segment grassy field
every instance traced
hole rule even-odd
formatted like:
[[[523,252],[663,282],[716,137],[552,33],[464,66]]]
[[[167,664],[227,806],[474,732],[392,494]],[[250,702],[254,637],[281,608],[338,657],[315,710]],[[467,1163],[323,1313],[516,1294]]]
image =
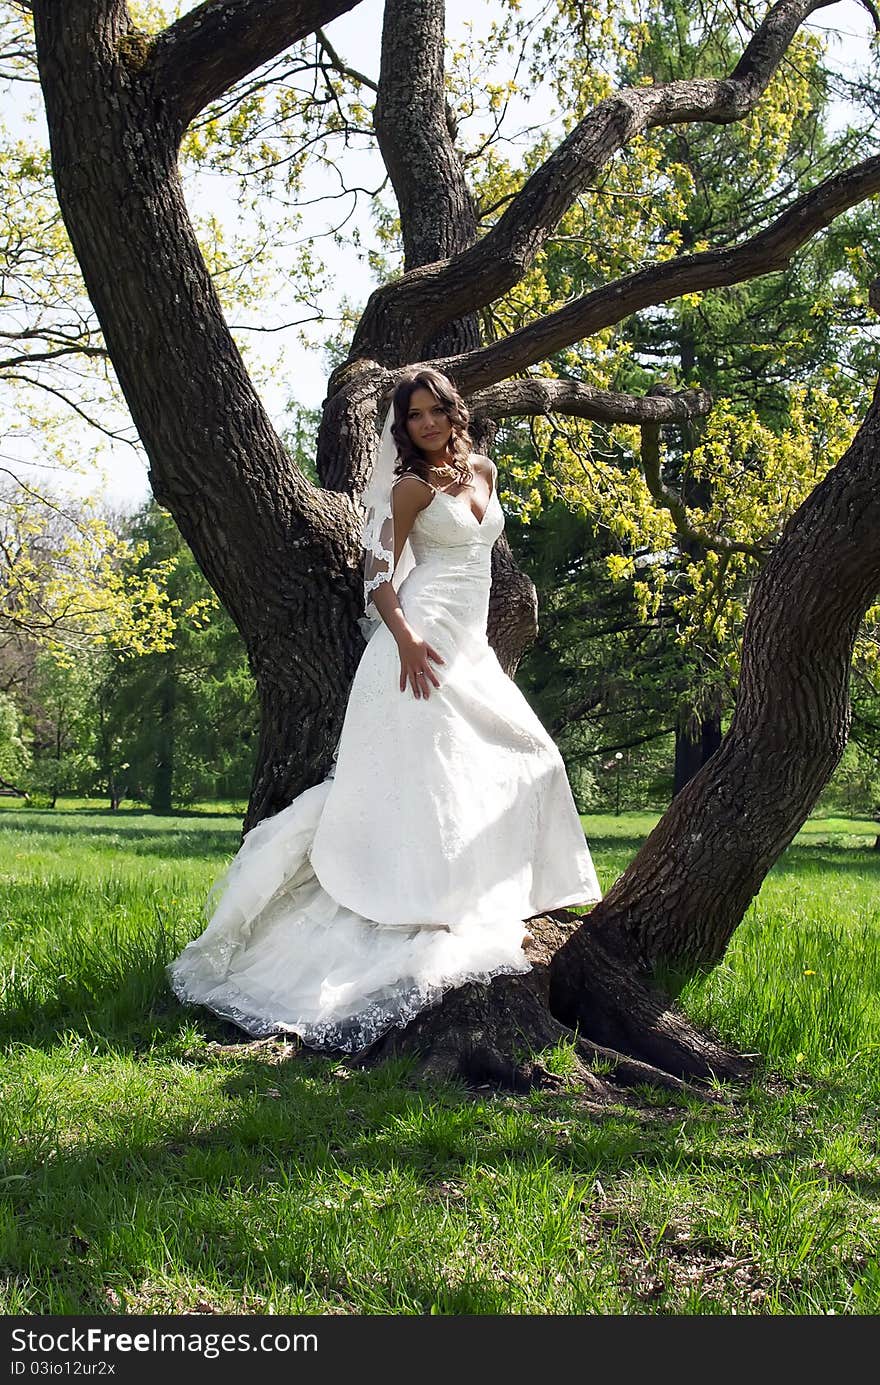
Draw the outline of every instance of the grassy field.
[[[689,1012],[737,1046],[767,1059],[754,1086],[713,1104],[649,1092],[597,1115],[572,1088],[515,1097],[423,1086],[404,1063],[361,1074],[331,1060],[292,1055],[281,1044],[241,1046],[234,1028],[177,1005],[164,984],[163,965],[200,929],[201,899],[238,842],[238,822],[231,812],[168,817],[66,804],[53,812],[4,805],[0,813],[0,1309],[5,1313],[656,1313],[851,1314],[880,1312],[880,911],[874,823],[831,819],[811,821],[768,878],[719,969],[683,997]],[[584,819],[603,887],[620,872],[656,819],[633,815]],[[564,1049],[549,1060],[565,1072]]]

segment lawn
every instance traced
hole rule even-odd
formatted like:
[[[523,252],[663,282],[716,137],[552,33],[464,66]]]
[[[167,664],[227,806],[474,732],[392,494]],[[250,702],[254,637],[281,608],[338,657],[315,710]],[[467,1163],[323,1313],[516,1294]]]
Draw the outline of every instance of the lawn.
[[[305,1057],[279,1042],[248,1046],[231,1026],[178,1005],[165,986],[163,966],[200,927],[202,899],[239,840],[234,809],[162,817],[65,803],[53,812],[5,804],[0,812],[0,1308],[5,1313],[640,1313],[880,1313],[880,914],[875,823],[836,819],[811,820],[769,876],[719,968],[682,998],[689,1012],[742,1050],[765,1055],[755,1084],[711,1102],[650,1092],[597,1112],[571,1087],[519,1097],[424,1085],[404,1062],[363,1073],[328,1058]],[[583,819],[603,886],[610,884],[657,819],[651,814]],[[548,1060],[564,1074],[563,1049]]]

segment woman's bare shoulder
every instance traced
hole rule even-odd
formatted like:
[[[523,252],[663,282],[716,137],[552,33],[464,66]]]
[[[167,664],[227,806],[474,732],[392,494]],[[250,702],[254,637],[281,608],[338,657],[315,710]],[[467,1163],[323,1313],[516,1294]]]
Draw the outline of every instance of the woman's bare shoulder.
[[[484,454],[474,452],[470,454],[469,460],[471,464],[479,467],[486,475],[490,477],[497,471],[497,467],[490,457]]]
[[[405,472],[392,483],[392,497],[395,515],[400,508],[409,512],[413,517],[432,502],[434,497],[434,488],[413,472]]]

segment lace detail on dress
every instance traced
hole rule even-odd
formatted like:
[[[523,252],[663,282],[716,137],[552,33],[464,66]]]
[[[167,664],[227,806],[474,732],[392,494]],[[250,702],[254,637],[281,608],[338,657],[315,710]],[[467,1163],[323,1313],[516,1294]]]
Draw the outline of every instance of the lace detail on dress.
[[[462,976],[447,984],[412,984],[407,991],[392,990],[365,1001],[355,1014],[343,1018],[294,1023],[275,1022],[258,1013],[258,1003],[244,993],[232,982],[228,981],[208,1000],[203,985],[188,986],[184,981],[174,986],[175,992],[181,1002],[196,1005],[207,1005],[215,1014],[232,1022],[253,1038],[264,1038],[276,1034],[296,1034],[308,1047],[354,1054],[366,1048],[394,1028],[404,1028],[421,1013],[438,1003],[453,984],[457,986],[472,982],[487,985],[495,976],[529,971],[530,965],[523,953],[522,965],[502,964],[487,971]]]

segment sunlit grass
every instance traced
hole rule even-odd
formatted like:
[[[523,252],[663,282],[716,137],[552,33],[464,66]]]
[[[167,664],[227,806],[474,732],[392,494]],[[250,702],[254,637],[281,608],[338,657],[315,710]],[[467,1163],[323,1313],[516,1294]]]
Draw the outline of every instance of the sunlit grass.
[[[646,1092],[640,1106],[617,1104],[598,1115],[571,1086],[515,1098],[422,1084],[402,1061],[365,1074],[324,1059],[236,1048],[237,1032],[202,1012],[180,1008],[165,986],[163,966],[199,928],[207,887],[238,846],[240,823],[234,812],[164,818],[79,803],[49,813],[4,805],[0,815],[0,1151],[0,1306],[5,1313],[324,1312],[369,1313],[877,1313],[880,1309],[880,1161],[877,1142],[880,961],[875,823],[832,819],[810,822],[767,879],[719,968],[682,997],[689,1011],[741,1049],[767,1057],[753,1088],[715,1104]],[[654,814],[584,818],[603,886],[608,886],[657,819]],[[574,1066],[564,1043],[544,1063],[564,1081]]]

